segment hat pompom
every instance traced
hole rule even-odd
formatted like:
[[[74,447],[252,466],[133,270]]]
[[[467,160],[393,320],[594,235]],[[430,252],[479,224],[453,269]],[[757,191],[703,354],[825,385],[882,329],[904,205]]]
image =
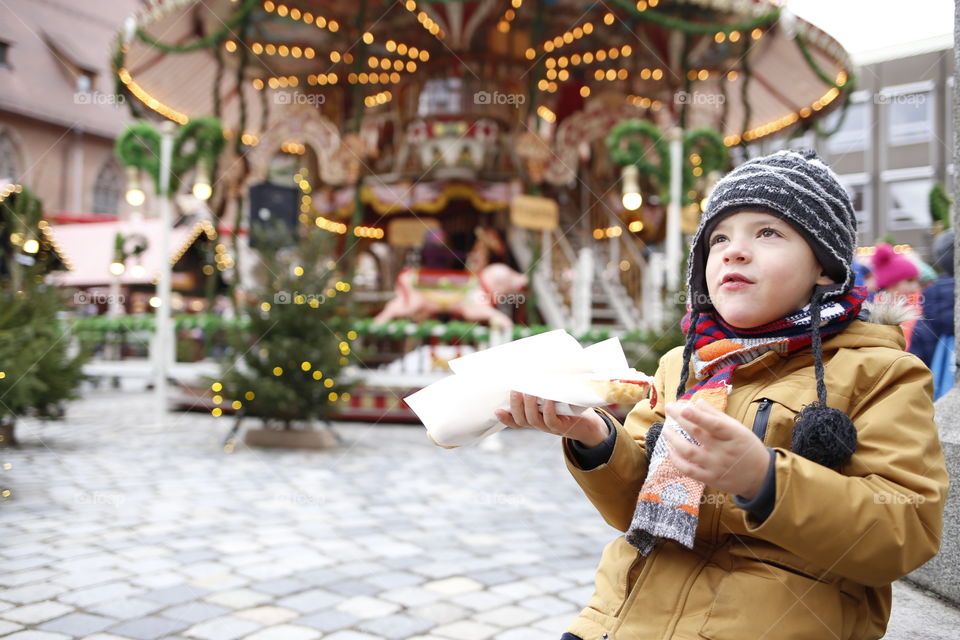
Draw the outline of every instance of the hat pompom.
[[[896,259],[896,254],[892,246],[887,243],[881,243],[876,246],[872,261],[874,268],[882,268],[887,266]]]
[[[857,431],[850,417],[840,410],[814,402],[807,406],[796,416],[792,439],[792,451],[812,461],[832,469],[837,470],[849,461],[857,446]]]
[[[647,432],[645,440],[645,446],[648,458],[652,456],[657,441],[662,431],[664,424],[662,421],[657,421],[652,424]]]

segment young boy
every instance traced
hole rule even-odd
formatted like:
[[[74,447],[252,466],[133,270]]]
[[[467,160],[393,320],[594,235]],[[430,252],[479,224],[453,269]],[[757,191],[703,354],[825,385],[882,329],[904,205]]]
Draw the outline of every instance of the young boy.
[[[866,289],[854,286],[855,218],[847,192],[814,152],[785,151],[744,163],[716,185],[691,246],[688,264],[689,312],[682,322],[688,342],[664,355],[655,376],[657,393],[667,404],[638,403],[622,425],[601,410],[557,417],[554,404],[513,392],[510,411],[496,416],[511,428],[531,427],[561,436],[568,469],[607,522],[624,533],[605,548],[597,571],[595,593],[563,639],[675,639],[752,640],[757,638],[862,640],[882,637],[891,611],[891,583],[929,560],[938,551],[948,479],[933,416],[930,371],[914,356],[905,352],[900,327],[870,323],[861,308]]]

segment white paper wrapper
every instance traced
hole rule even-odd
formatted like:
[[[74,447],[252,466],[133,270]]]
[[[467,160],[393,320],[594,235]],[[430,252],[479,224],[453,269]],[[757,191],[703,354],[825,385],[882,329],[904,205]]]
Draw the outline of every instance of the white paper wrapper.
[[[557,414],[576,415],[591,407],[603,406],[608,404],[589,384],[590,379],[606,380],[619,377],[627,379],[648,379],[643,375],[630,369],[618,339],[612,338],[585,348],[564,330],[556,330],[508,343],[450,361],[449,365],[454,374],[406,397],[405,401],[423,422],[431,439],[441,446],[452,447],[473,444],[506,427],[495,418],[496,409],[509,409],[509,391],[514,390],[558,402]]]

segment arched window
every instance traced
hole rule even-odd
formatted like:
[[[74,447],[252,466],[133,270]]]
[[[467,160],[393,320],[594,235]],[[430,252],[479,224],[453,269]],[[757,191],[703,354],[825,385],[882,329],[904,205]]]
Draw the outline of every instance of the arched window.
[[[0,180],[9,180],[13,182],[17,182],[19,178],[18,159],[16,148],[11,138],[5,132],[0,132]]]
[[[122,177],[118,166],[111,160],[104,164],[97,176],[93,191],[93,212],[115,214],[117,213],[122,187]]]

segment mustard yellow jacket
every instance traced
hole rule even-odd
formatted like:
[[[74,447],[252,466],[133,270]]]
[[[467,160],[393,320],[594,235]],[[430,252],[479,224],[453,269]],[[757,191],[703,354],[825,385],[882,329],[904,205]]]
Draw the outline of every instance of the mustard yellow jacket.
[[[727,413],[749,427],[766,417],[765,444],[775,450],[775,508],[762,524],[734,504],[731,495],[705,488],[693,550],[671,541],[660,542],[646,559],[620,536],[603,549],[592,599],[567,631],[586,640],[656,640],[661,639],[770,640],[862,640],[882,637],[891,611],[891,583],[929,560],[939,549],[948,478],[933,415],[931,372],[918,358],[905,352],[900,327],[855,320],[847,329],[822,343],[829,405],[847,412],[858,430],[858,447],[850,462],[838,473],[789,451],[794,416],[816,397],[812,352],[808,349],[786,358],[770,352],[735,370]],[[646,401],[639,403],[617,427],[615,447],[608,462],[588,472],[578,468],[567,440],[563,444],[568,469],[607,523],[623,532],[628,528],[648,465],[643,439],[652,422],[664,419],[664,403],[675,401],[683,350],[677,347],[662,358],[655,379],[660,401],[652,411]],[[697,382],[691,370],[688,387]]]

